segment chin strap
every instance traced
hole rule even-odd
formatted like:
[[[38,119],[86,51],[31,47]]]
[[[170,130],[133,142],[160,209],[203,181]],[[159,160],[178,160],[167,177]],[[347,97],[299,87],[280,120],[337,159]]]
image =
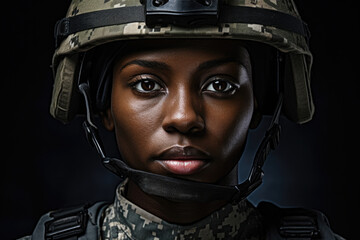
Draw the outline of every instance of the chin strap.
[[[128,177],[138,185],[145,193],[166,198],[174,201],[185,202],[205,202],[217,200],[225,200],[233,202],[237,202],[247,197],[252,192],[262,183],[263,173],[262,168],[271,149],[275,149],[279,143],[280,131],[279,119],[283,100],[282,94],[280,94],[276,108],[270,125],[256,153],[248,179],[242,183],[234,186],[223,186],[214,184],[204,183],[177,178],[160,175],[134,169],[130,167],[121,159],[106,157],[103,145],[99,136],[97,128],[92,120],[93,113],[91,107],[89,85],[86,83],[80,83],[79,89],[85,99],[86,111],[86,119],[83,124],[87,138],[91,145],[96,149],[102,160],[103,165],[109,170],[122,178]]]

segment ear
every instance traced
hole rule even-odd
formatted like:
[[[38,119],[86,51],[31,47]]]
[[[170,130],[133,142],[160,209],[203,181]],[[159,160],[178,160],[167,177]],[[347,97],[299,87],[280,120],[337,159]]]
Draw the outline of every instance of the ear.
[[[111,110],[109,107],[106,111],[100,113],[101,118],[104,126],[108,131],[113,131],[114,129],[114,123],[112,115]]]
[[[262,115],[258,107],[258,104],[256,99],[254,97],[254,109],[252,117],[250,124],[250,129],[256,129],[260,123],[262,119]]]

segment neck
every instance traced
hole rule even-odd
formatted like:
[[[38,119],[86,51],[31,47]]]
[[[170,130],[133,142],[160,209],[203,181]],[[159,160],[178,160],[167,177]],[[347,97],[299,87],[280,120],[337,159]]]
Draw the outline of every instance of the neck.
[[[228,202],[224,201],[196,202],[177,202],[145,193],[133,181],[129,180],[127,187],[126,196],[127,199],[145,210],[166,221],[170,223],[179,224],[183,225],[186,224],[190,224],[196,222],[209,215],[223,206]],[[237,185],[237,166],[218,184],[225,185]]]

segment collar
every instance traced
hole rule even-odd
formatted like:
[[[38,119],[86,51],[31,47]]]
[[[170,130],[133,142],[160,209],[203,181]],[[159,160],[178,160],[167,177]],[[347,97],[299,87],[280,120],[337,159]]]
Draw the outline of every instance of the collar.
[[[187,225],[179,225],[169,223],[146,211],[128,200],[124,196],[127,179],[118,186],[114,203],[106,209],[102,227],[102,233],[103,239],[120,239],[118,240],[132,239],[150,240],[161,239],[239,239],[243,240],[250,239],[254,240],[261,239],[262,227],[260,214],[257,212],[252,204],[246,200],[241,201],[237,204],[228,204],[213,213],[207,217],[193,224]]]

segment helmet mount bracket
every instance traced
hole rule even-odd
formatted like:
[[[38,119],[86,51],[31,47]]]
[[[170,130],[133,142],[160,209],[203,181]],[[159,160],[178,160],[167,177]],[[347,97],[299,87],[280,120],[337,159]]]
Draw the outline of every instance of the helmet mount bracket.
[[[219,9],[219,0],[184,0],[180,1],[174,0],[146,0],[142,2],[145,6],[145,17],[146,25],[150,27],[166,25],[170,24],[180,26],[187,26],[214,25],[218,23]]]

